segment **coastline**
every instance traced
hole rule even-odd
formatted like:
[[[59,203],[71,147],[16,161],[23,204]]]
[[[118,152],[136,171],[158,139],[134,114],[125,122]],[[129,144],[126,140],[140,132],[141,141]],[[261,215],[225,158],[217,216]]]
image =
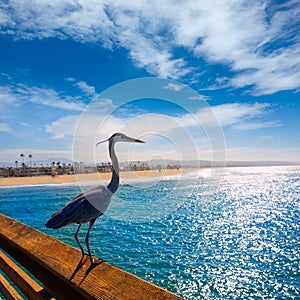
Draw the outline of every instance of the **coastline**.
[[[88,174],[68,175],[61,175],[53,177],[49,176],[18,177],[10,177],[0,178],[0,186],[26,186],[42,184],[49,184],[72,183],[87,181],[85,182],[91,181],[104,180],[102,181],[111,180],[111,173],[92,173]],[[120,172],[120,178],[129,179],[136,179],[141,178],[145,179],[150,178],[172,176],[176,176],[194,171],[196,169],[163,169],[159,172],[158,170],[134,171],[128,171]]]

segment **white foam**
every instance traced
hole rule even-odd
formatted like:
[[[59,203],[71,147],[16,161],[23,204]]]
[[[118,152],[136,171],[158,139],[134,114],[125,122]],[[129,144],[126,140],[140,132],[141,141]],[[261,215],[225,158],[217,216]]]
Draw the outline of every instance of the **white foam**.
[[[70,186],[77,185],[77,183],[76,182],[64,183],[54,183],[49,182],[49,183],[31,184],[14,185],[0,186],[0,189],[6,189],[19,188],[23,188],[40,187],[45,186],[45,187],[49,186],[53,187],[58,186]]]

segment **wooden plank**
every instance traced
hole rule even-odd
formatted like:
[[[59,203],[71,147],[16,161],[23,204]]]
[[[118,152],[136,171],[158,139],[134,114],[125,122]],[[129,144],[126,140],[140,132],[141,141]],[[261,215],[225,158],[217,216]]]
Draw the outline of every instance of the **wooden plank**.
[[[55,298],[68,299],[123,299],[134,300],[153,299],[157,300],[162,299],[183,299],[163,289],[109,264],[104,262],[93,268],[90,268],[89,260],[85,259],[81,267],[74,273],[81,258],[81,251],[61,242],[56,239],[34,229],[5,216],[0,214],[0,245],[6,252],[19,262],[50,289],[55,294]]]
[[[6,298],[4,299],[11,300],[21,300],[23,299],[19,294],[14,288],[6,279],[1,273],[0,275],[0,294],[1,294]]]
[[[26,273],[9,258],[0,250],[0,268],[24,294],[27,297],[32,300],[38,300],[53,299],[47,291],[35,281]]]

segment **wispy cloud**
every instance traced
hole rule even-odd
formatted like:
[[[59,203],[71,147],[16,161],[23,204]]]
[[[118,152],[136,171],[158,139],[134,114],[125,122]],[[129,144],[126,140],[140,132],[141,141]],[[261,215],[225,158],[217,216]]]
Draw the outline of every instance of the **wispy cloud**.
[[[0,132],[12,132],[12,130],[9,125],[2,123],[0,123]]]
[[[30,87],[23,84],[19,84],[16,89],[17,95],[23,100],[33,103],[47,106],[67,110],[81,111],[85,108],[85,104],[79,99],[74,98],[69,96],[61,96],[57,91],[48,88]]]
[[[220,123],[221,126],[229,126],[234,129],[241,130],[253,130],[270,127],[279,126],[281,121],[268,121],[270,122],[260,121],[261,117],[269,113],[272,109],[271,105],[267,103],[255,103],[251,104],[247,103],[227,103],[229,104],[224,104],[210,107],[199,111],[197,114],[198,119],[207,122],[211,122],[215,120],[207,119],[207,116],[212,116],[206,112],[211,109],[214,115]]]
[[[179,129],[186,130],[194,126],[207,125],[218,122],[223,128],[228,127],[238,131],[249,130],[257,130],[270,127],[276,127],[281,125],[280,121],[261,121],[261,117],[269,113],[271,109],[269,104],[263,103],[246,104],[234,103],[213,106],[198,110],[194,114],[195,118],[192,118],[190,114],[186,114],[178,116],[172,116],[160,114],[144,113],[136,112],[135,116],[131,110],[128,115],[123,107],[122,114],[109,115],[109,111],[105,107],[112,107],[112,103],[101,100],[98,106],[94,104],[92,112],[88,114],[85,121],[78,123],[80,115],[74,115],[63,117],[46,126],[48,134],[49,132],[54,139],[61,139],[75,135],[76,126],[83,126],[77,129],[77,134],[88,137],[91,133],[99,131],[106,137],[117,131],[128,130],[134,134],[141,135],[146,132],[155,132],[161,134],[169,134],[174,131],[178,131]],[[199,120],[199,124],[194,120]],[[102,127],[97,128],[98,125]]]
[[[32,126],[28,123],[24,122],[20,122],[20,125],[24,127],[30,127]]]
[[[85,82],[84,81],[80,81],[75,84],[75,85],[81,89],[82,91],[88,95],[90,95],[94,96],[96,94],[95,91],[95,87],[89,85]]]
[[[18,105],[18,97],[16,93],[14,92],[14,88],[11,86],[0,86],[0,106],[2,109],[6,107],[6,106],[17,105]]]
[[[140,159],[146,159],[158,151],[161,153],[161,157],[189,159],[200,159],[200,157],[208,159],[213,159],[210,141],[216,137],[208,136],[204,133],[203,128],[209,128],[211,125],[218,126],[218,121],[222,129],[231,128],[234,130],[243,131],[255,130],[259,133],[261,129],[269,127],[275,127],[280,125],[279,121],[261,121],[262,116],[269,113],[271,109],[270,105],[257,103],[249,104],[230,103],[222,105],[213,106],[196,111],[193,118],[190,114],[178,115],[174,116],[159,114],[147,113],[127,116],[124,112],[125,107],[122,114],[115,114],[109,115],[103,108],[97,113],[93,110],[79,119],[79,115],[76,115],[63,117],[46,126],[47,132],[55,139],[62,139],[69,140],[75,138],[75,146],[73,154],[74,159],[80,161],[87,161],[92,162],[95,158],[95,151],[101,151],[102,155],[106,155],[106,147],[102,147],[96,150],[95,145],[96,141],[106,139],[115,132],[123,132],[129,135],[142,138],[151,139],[151,144],[147,152],[138,154]],[[120,158],[126,160],[128,153],[128,149],[120,145],[118,151]],[[163,144],[156,142],[155,137],[162,137],[164,141]],[[176,145],[173,155],[169,153],[174,145]],[[201,143],[197,140],[201,139]],[[207,152],[204,157],[205,150]]]
[[[79,97],[75,98],[73,97],[60,95],[57,91],[49,88],[43,88],[32,86],[28,86],[24,84],[18,84],[12,85],[13,84],[5,86],[0,87],[0,102],[2,106],[9,106],[14,105],[18,106],[23,104],[27,102],[42,105],[56,108],[64,110],[82,111],[86,105]]]
[[[268,161],[289,161],[300,162],[300,147],[290,148],[285,147],[271,148],[249,147],[244,147],[242,148],[226,148],[226,156],[228,161],[231,160],[235,161],[239,160],[250,161],[257,161],[261,160]]]
[[[211,99],[211,98],[210,96],[202,95],[198,94],[200,95],[194,96],[189,97],[190,101],[191,100],[206,101]]]
[[[198,59],[205,59],[208,63],[224,64],[232,74],[226,85],[234,88],[247,87],[256,95],[271,94],[278,91],[298,89],[300,85],[300,42],[298,37],[300,14],[300,5],[298,1],[289,1],[279,4],[266,1],[218,1],[193,1],[175,2],[170,0],[161,2],[145,1],[133,1],[129,2],[109,0],[105,2],[81,0],[74,3],[66,0],[60,1],[36,1],[25,4],[23,1],[15,1],[0,9],[1,19],[1,33],[11,35],[18,39],[27,39],[56,37],[61,39],[70,38],[80,42],[101,42],[104,47],[111,49],[119,45],[128,50],[129,55],[137,67],[143,68],[154,75],[176,79],[181,79],[190,75],[198,65]],[[191,57],[178,58],[175,54],[177,49],[182,47],[190,53]],[[216,79],[214,88],[225,87]]]
[[[166,89],[173,90],[177,92],[181,90],[184,86],[185,85],[173,83],[168,83],[164,88]]]
[[[90,85],[84,81],[79,81],[72,77],[68,77],[64,80],[74,83],[72,84],[77,87],[86,94],[90,96],[95,96],[96,94],[96,92],[95,87]]]
[[[279,121],[269,121],[267,122],[250,122],[244,123],[244,122],[237,124],[233,125],[232,128],[238,130],[255,130],[265,128],[272,128],[280,126],[282,126],[281,122]]]
[[[69,116],[63,117],[55,121],[50,124],[45,126],[46,130],[51,136],[54,139],[63,139],[67,137],[73,137],[75,133],[76,126],[79,120],[80,116],[81,115],[73,115]]]

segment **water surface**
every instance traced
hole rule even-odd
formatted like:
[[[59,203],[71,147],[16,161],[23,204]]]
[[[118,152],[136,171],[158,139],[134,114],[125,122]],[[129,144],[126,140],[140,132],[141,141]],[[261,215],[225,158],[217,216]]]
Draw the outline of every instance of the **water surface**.
[[[149,182],[126,182],[121,185],[116,198],[106,214],[98,219],[92,230],[90,242],[93,253],[113,264],[180,295],[187,299],[300,299],[300,273],[299,268],[300,246],[300,198],[300,166],[296,167],[268,167],[228,168],[221,179],[194,174],[190,174],[185,177]],[[77,246],[73,236],[76,230],[76,225],[58,230],[46,229],[44,225],[50,215],[79,193],[80,189],[74,184],[0,188],[0,212],[7,215],[72,245]],[[85,226],[80,237],[84,242]]]

